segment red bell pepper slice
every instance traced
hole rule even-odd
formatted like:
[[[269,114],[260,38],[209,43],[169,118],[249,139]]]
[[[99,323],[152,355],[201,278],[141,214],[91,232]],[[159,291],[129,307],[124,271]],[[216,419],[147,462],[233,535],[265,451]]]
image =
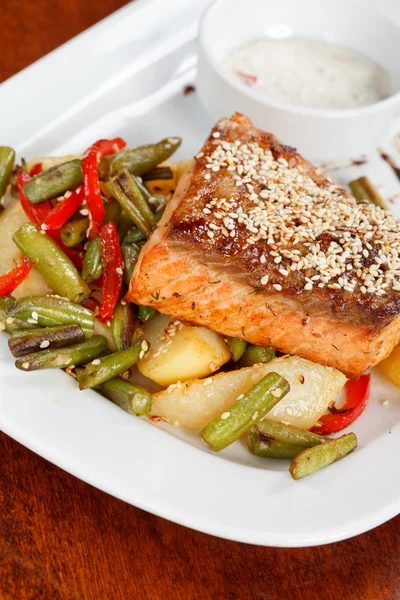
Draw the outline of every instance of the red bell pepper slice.
[[[361,376],[357,381],[347,381],[345,388],[345,404],[339,409],[330,408],[331,413],[323,415],[319,420],[320,426],[316,425],[310,430],[315,433],[326,435],[338,432],[352,424],[362,413],[366,407],[370,391],[370,374]]]
[[[4,275],[0,276],[0,296],[11,294],[22,282],[26,278],[30,271],[32,266],[31,262],[23,256],[23,264],[13,269]]]
[[[76,188],[68,195],[68,191],[63,201],[60,201],[50,213],[44,222],[41,226],[41,230],[59,230],[80,207],[83,203],[85,199],[84,187],[81,185]]]
[[[42,171],[42,163],[37,163],[33,165],[30,171],[30,176],[33,177],[40,174]]]
[[[21,205],[28,218],[34,223],[39,225],[45,221],[51,211],[51,205],[49,201],[44,202],[36,205],[32,204],[28,199],[23,189],[24,185],[31,179],[30,175],[21,169],[19,169],[17,175],[17,184]]]
[[[120,296],[123,278],[123,259],[116,227],[114,222],[110,222],[102,227],[100,231],[101,253],[103,268],[102,300],[97,317],[104,323],[110,322],[113,316],[115,308]]]
[[[98,234],[102,222],[104,217],[104,208],[100,188],[98,174],[98,166],[102,157],[113,154],[121,150],[126,146],[126,142],[120,138],[116,138],[109,140],[99,140],[87,149],[82,158],[82,168],[84,187],[89,213],[89,219],[90,223],[89,230],[89,236],[90,238]]]

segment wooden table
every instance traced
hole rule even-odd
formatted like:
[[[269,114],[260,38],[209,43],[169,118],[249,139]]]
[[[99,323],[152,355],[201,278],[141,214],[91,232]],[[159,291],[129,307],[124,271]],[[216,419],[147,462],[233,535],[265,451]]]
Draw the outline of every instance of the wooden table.
[[[166,600],[229,599],[302,600],[312,599],[381,600],[400,600],[399,517],[373,531],[348,541],[318,548],[302,549],[270,549],[226,541],[192,531],[146,513],[111,497],[76,479],[27,450],[4,434],[0,434],[0,599],[5,600],[90,600]],[[124,4],[124,0],[55,0],[51,2],[44,0],[1,0],[2,31],[0,53],[0,82]],[[22,118],[16,114],[1,117]]]

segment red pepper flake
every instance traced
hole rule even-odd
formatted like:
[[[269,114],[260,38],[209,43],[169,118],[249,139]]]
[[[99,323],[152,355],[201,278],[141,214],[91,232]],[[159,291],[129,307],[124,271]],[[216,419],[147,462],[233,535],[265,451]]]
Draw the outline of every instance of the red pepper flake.
[[[13,269],[4,275],[0,276],[0,296],[4,296],[10,294],[20,285],[30,272],[32,265],[30,261],[27,258],[23,257],[23,261],[21,265]]]
[[[101,254],[103,266],[102,299],[98,314],[98,319],[105,323],[110,322],[113,316],[115,308],[118,302],[121,290],[123,278],[123,259],[116,227],[115,223],[111,221],[100,229]]]
[[[235,72],[247,86],[251,87],[255,85],[258,81],[258,77],[255,75],[243,72],[244,71],[236,70]]]
[[[78,209],[83,203],[85,199],[84,189],[82,185],[80,185],[71,192],[66,194],[64,199],[55,206],[41,226],[41,229],[45,231],[50,230],[59,230]]]
[[[105,156],[113,154],[121,150],[126,146],[126,142],[120,138],[108,140],[99,140],[87,149],[83,156],[82,161],[83,184],[89,212],[89,239],[98,234],[102,222],[104,217],[104,208],[100,188],[98,173],[98,166],[101,159]]]

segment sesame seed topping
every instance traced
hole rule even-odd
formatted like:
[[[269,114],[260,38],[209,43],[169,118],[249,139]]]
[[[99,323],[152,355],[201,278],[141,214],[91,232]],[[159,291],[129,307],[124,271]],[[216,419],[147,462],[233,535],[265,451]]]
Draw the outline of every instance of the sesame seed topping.
[[[8,324],[12,324],[14,322],[14,318],[10,317],[9,316],[6,320],[7,325]]]
[[[92,361],[92,365],[96,365],[95,366],[100,364],[101,363],[100,359],[95,359]]]
[[[230,412],[225,412],[221,414],[221,418],[222,420],[226,420],[230,415]]]
[[[22,366],[22,368],[26,370],[30,368],[30,363],[28,362],[23,362],[21,366]]]
[[[50,341],[48,340],[43,340],[40,345],[40,348],[46,348],[50,346]]]
[[[122,275],[123,275],[123,269],[120,267],[118,267],[115,269],[117,274]]]
[[[273,390],[272,389],[271,394],[275,397],[280,398],[282,395],[282,390],[278,388],[277,388]]]
[[[260,266],[259,278],[261,284],[277,291],[282,291],[282,286],[292,273],[300,283],[298,293],[304,293],[325,288],[351,293],[383,295],[392,290],[400,292],[400,220],[391,213],[369,203],[357,201],[329,179],[313,179],[297,160],[288,162],[284,157],[278,156],[252,139],[248,141],[219,139],[219,132],[214,132],[211,150],[205,156],[206,169],[202,171],[204,179],[217,184],[226,177],[228,181],[222,188],[226,197],[206,198],[202,210],[205,216],[204,231],[209,244],[223,243],[237,246],[234,251],[250,250]],[[262,272],[261,265],[268,265],[268,274]]]

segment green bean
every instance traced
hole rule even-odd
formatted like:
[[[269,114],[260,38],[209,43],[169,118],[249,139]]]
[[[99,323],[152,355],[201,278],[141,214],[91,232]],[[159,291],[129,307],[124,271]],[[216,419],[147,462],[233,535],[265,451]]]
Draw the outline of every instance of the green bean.
[[[34,177],[24,185],[23,189],[29,201],[34,204],[38,204],[61,195],[82,183],[81,159],[74,159],[67,162],[57,165],[46,170]]]
[[[360,201],[366,200],[385,210],[389,210],[391,209],[379,193],[375,186],[373,185],[367,177],[363,176],[356,180],[350,181],[349,186],[355,198]]]
[[[92,388],[100,385],[106,381],[119,375],[135,365],[141,356],[145,354],[145,349],[148,348],[147,342],[142,341],[137,343],[125,350],[120,351],[98,359],[95,362],[88,365],[85,370],[79,381],[80,385],[80,389]]]
[[[264,419],[257,424],[256,428],[261,439],[268,438],[280,442],[291,445],[301,446],[306,448],[325,443],[329,439],[322,436],[300,428]]]
[[[107,346],[107,340],[103,336],[95,335],[89,340],[74,345],[56,349],[44,350],[30,354],[16,360],[15,364],[18,369],[29,371],[43,369],[64,368],[86,364],[95,359],[103,353]]]
[[[138,208],[125,193],[117,179],[112,179],[106,183],[106,187],[113,196],[119,203],[131,220],[144,235],[148,237],[152,227]]]
[[[5,146],[0,146],[0,200],[5,193],[12,171],[14,165],[15,157],[15,152],[12,148]]]
[[[97,235],[96,237],[92,238],[88,244],[83,261],[82,274],[83,279],[88,283],[95,281],[100,277],[103,271],[103,267],[101,255],[101,244],[100,239]]]
[[[278,401],[286,395],[290,389],[288,382],[277,373],[271,372],[257,383],[241,398],[237,399],[234,405],[220,416],[215,419],[200,432],[200,436],[210,447],[214,451],[219,451],[231,444],[250,430],[257,420],[261,420],[275,405]]]
[[[149,306],[139,306],[138,309],[138,316],[140,320],[141,321],[145,323],[146,322],[150,320],[157,312],[158,311],[154,308]]]
[[[132,345],[132,341],[137,325],[138,325],[135,305],[127,301],[125,304],[118,304],[114,313],[111,325],[112,335],[115,346],[118,352],[127,349]]]
[[[36,326],[32,324],[26,324],[23,320],[15,318],[8,313],[9,309],[16,304],[16,299],[9,295],[0,297],[0,331],[4,330],[9,333],[11,333],[17,330],[24,328],[33,328]]]
[[[251,431],[248,434],[247,444],[250,451],[253,455],[263,457],[277,459],[292,459],[304,450],[304,446],[293,445],[280,441],[267,439],[261,439],[257,431]]]
[[[114,176],[123,169],[127,169],[132,175],[140,176],[150,171],[162,162],[166,160],[177,150],[181,143],[181,138],[177,137],[170,137],[157,143],[143,146],[132,149],[127,149],[108,157],[103,158],[100,162],[99,167],[99,176],[103,179]]]
[[[123,210],[121,208],[121,214],[120,218],[118,222],[117,229],[118,235],[120,240],[124,239],[125,237],[132,228],[134,225],[131,219],[127,213]],[[142,233],[143,239],[145,239],[143,235]]]
[[[20,320],[32,325],[47,327],[62,325],[79,324],[87,338],[93,334],[95,317],[94,313],[88,309],[78,304],[72,303],[68,299],[51,296],[29,296],[20,299],[8,307],[7,313],[8,317]]]
[[[129,245],[133,243],[137,244],[137,243],[145,240],[145,238],[141,231],[135,227],[134,227],[126,234],[122,240],[122,245]]]
[[[59,247],[46,233],[39,231],[38,227],[32,223],[29,222],[22,225],[13,236],[13,240],[21,251],[34,265],[54,291],[55,293],[68,298],[74,301],[79,301],[89,296],[91,292],[89,287],[80,275],[78,271],[72,262]]]
[[[31,329],[23,329],[13,332],[8,341],[9,348],[14,357],[19,357],[24,356],[33,352],[37,352],[45,348],[56,348],[80,342],[85,338],[82,328],[77,324]]]
[[[152,405],[152,395],[142,388],[134,385],[120,377],[116,377],[111,379],[100,386],[100,392],[107,398],[124,410],[131,414],[141,416],[149,413]]]
[[[125,283],[129,286],[134,269],[140,252],[140,248],[133,244],[129,246],[122,246],[121,249],[123,257],[124,263],[124,279]]]
[[[173,172],[170,166],[161,166],[153,169],[142,176],[144,181],[164,180],[168,180],[173,179]]]
[[[319,445],[304,450],[292,460],[289,470],[294,479],[300,479],[340,459],[347,454],[354,450],[357,446],[357,436],[353,433],[349,433],[335,439],[330,439],[324,444]]]
[[[112,200],[105,203],[105,213],[103,221],[103,225],[107,224],[112,221],[116,224],[118,224],[121,217],[122,210],[120,204],[116,200]]]
[[[260,346],[249,344],[240,360],[240,367],[246,367],[261,363],[267,363],[271,361],[275,356],[275,350],[267,346]]]
[[[150,225],[154,225],[156,222],[155,216],[149,206],[147,201],[150,196],[146,188],[139,183],[127,170],[123,170],[118,176],[117,180],[125,193],[137,207]]]
[[[238,338],[229,338],[231,337],[225,339],[229,347],[232,357],[233,361],[236,362],[241,358],[245,351],[247,347],[247,343],[245,341]]]
[[[88,218],[80,218],[67,222],[60,230],[61,239],[65,246],[72,247],[83,242],[87,236],[87,231],[89,226],[89,222]]]

